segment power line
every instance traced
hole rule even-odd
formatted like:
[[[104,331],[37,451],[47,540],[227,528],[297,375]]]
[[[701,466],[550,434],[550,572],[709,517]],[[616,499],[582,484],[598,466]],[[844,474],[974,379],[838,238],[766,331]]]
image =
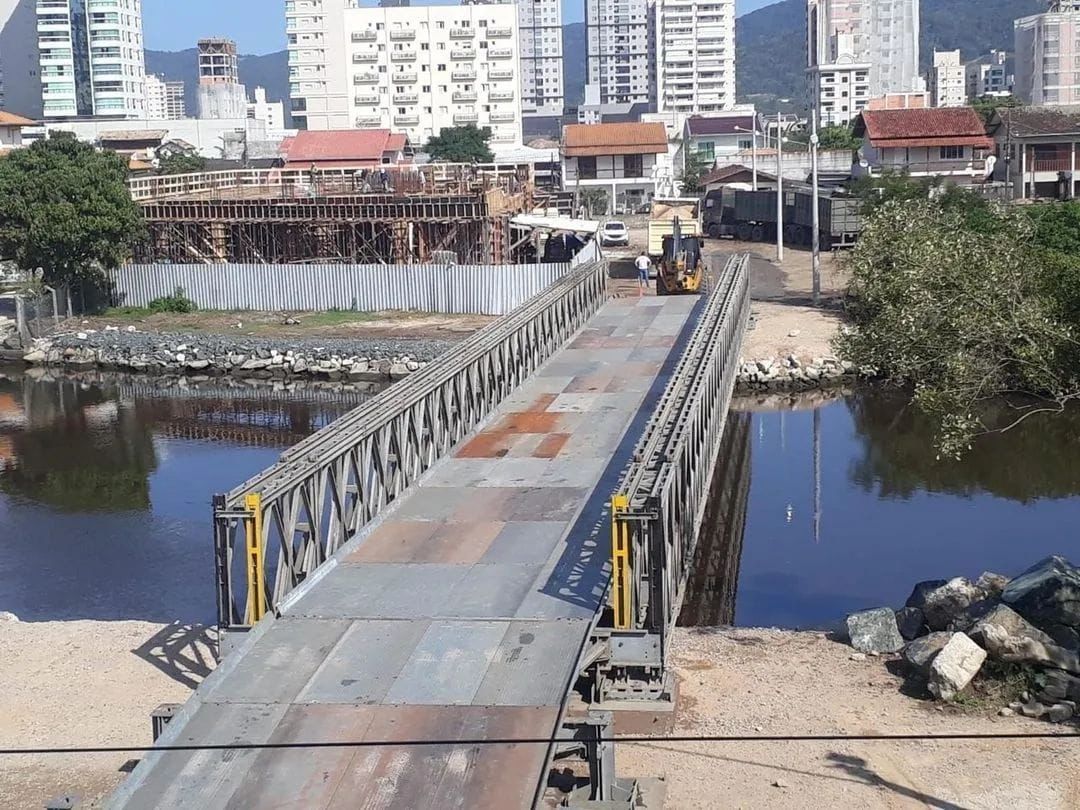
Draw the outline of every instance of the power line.
[[[550,745],[560,742],[572,742],[571,738],[553,737],[533,737],[527,738],[378,740],[244,743],[108,746],[86,747],[0,748],[0,756],[90,754],[145,752],[175,752],[318,749],[335,748],[422,747],[469,747],[527,745]],[[800,742],[980,741],[1079,739],[1079,732],[1027,732],[982,734],[966,733],[922,734],[867,734],[857,735],[835,734],[807,735],[679,735],[657,736],[612,736],[593,738],[599,742],[638,744],[663,742],[670,743],[733,743]]]

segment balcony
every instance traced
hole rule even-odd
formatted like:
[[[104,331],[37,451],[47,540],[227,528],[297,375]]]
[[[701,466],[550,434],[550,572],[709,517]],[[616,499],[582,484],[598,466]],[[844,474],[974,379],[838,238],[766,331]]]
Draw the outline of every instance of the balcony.
[[[379,84],[379,73],[369,72],[365,73],[354,74],[353,79],[354,84]]]
[[[509,101],[513,100],[515,95],[513,91],[507,91],[499,90],[497,91],[490,91],[488,95],[490,101]]]
[[[353,64],[371,63],[379,62],[379,57],[377,52],[369,51],[354,53],[352,58]]]
[[[450,37],[453,39],[462,39],[473,38],[476,33],[475,29],[471,27],[460,27],[450,29]]]
[[[418,103],[418,94],[413,92],[407,93],[395,93],[392,98],[394,103],[399,104],[414,104]]]
[[[452,100],[457,103],[474,102],[477,100],[477,93],[474,91],[454,91],[452,95]]]
[[[488,70],[488,77],[492,80],[512,80],[514,77],[514,72],[512,69],[498,68]]]
[[[381,115],[360,115],[355,119],[357,128],[381,128],[383,125],[383,119]]]
[[[491,112],[489,115],[490,121],[494,123],[505,122],[512,122],[516,120],[515,113],[511,112]]]
[[[416,36],[416,31],[412,29],[393,29],[389,31],[389,38],[393,41],[398,41],[415,40]]]
[[[500,38],[508,38],[513,35],[513,31],[511,27],[507,27],[488,27],[486,30],[487,39]]]
[[[419,115],[413,114],[408,114],[404,115],[395,115],[393,119],[393,123],[398,126],[414,126],[419,125],[420,120]]]
[[[1072,161],[1068,155],[1051,158],[1028,158],[1028,171],[1032,171],[1036,173],[1047,172],[1056,174],[1059,172],[1067,172],[1073,170]],[[1080,161],[1078,161],[1078,167],[1080,167]]]
[[[376,93],[374,94],[357,94],[354,98],[354,102],[359,105],[377,105],[381,103],[381,95]]]
[[[480,116],[475,112],[463,112],[453,114],[453,120],[456,125],[474,124],[478,122]]]
[[[513,57],[514,53],[512,48],[488,48],[488,55],[490,59],[509,59]]]
[[[396,62],[415,61],[417,58],[417,53],[414,51],[391,51],[390,54],[391,61]]]
[[[407,83],[413,83],[417,81],[418,76],[415,71],[400,71],[389,74],[389,78],[391,82],[396,84]]]
[[[363,31],[353,32],[351,36],[351,41],[355,43],[366,42],[375,42],[377,39],[377,33],[373,30],[365,30]]]
[[[452,80],[457,81],[474,81],[477,77],[476,71],[472,69],[454,69],[451,74]]]
[[[475,59],[476,55],[477,55],[475,50],[470,48],[471,49],[455,49],[451,51],[451,59],[456,60],[468,60]]]

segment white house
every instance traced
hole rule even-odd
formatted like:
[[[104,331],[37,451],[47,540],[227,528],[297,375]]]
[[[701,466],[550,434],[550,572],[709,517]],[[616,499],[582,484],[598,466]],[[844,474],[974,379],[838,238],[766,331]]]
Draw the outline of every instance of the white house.
[[[12,113],[0,110],[0,152],[23,146],[22,129],[34,125],[33,121]]]
[[[614,212],[632,211],[650,200],[671,183],[668,140],[664,126],[659,123],[611,123],[589,125],[575,124],[565,126],[563,132],[562,163],[563,190],[578,192],[593,188],[602,190],[608,194],[608,210]]]
[[[853,135],[864,139],[853,172],[857,175],[879,175],[885,172],[905,172],[912,177],[940,177],[962,186],[984,182],[993,169],[994,141],[988,136],[982,118],[970,107],[945,108],[878,110],[864,110],[856,121]]]

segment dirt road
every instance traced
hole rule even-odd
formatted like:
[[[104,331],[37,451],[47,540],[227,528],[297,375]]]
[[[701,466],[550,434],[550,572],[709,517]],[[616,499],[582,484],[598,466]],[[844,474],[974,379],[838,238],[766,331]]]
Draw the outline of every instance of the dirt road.
[[[619,776],[662,776],[667,782],[667,807],[679,810],[781,808],[947,808],[951,810],[1061,810],[1080,807],[1080,744],[1071,739],[1060,741],[669,743],[620,744],[616,747]],[[937,709],[933,703],[901,694],[903,678],[890,673],[883,658],[850,659],[851,649],[816,633],[753,629],[711,630],[678,629],[674,653],[680,692],[673,734],[740,735],[1042,732],[1062,729],[1025,718],[996,716],[994,705],[975,715]]]

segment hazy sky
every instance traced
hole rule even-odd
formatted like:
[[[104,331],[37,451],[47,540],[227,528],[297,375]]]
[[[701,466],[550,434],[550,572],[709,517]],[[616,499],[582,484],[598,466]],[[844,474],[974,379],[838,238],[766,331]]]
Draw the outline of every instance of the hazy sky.
[[[174,0],[143,0],[145,40],[147,48],[158,50],[182,50],[193,46],[201,36],[226,36],[236,40],[242,53],[265,53],[285,48],[283,1],[279,0],[185,0],[179,3]],[[580,21],[583,17],[584,0],[564,0],[564,22]],[[737,0],[737,13],[742,14],[778,0]]]

